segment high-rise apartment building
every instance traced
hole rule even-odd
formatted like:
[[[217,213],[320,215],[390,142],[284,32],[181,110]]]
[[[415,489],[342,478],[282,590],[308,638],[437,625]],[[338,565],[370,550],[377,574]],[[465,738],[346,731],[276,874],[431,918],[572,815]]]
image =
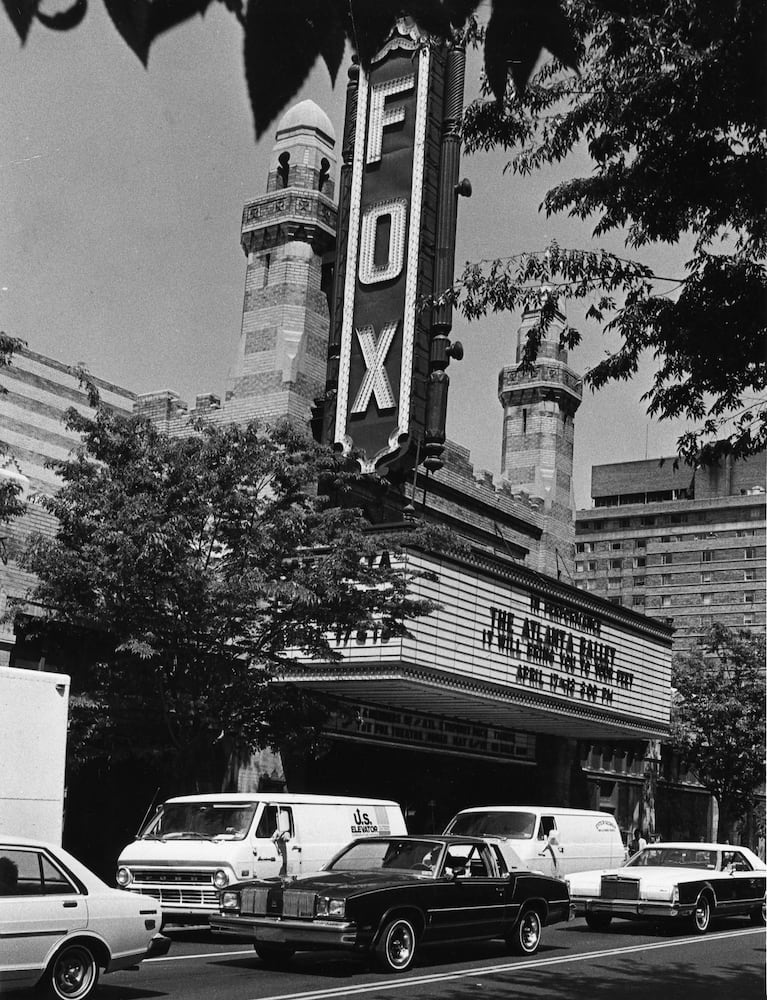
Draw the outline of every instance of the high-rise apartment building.
[[[596,466],[592,469],[592,508],[576,512],[576,583],[581,588],[650,617],[669,619],[674,623],[674,651],[687,649],[696,643],[711,623],[763,631],[765,627],[765,458],[763,454],[744,461],[727,461],[715,468],[674,467],[673,457]]]

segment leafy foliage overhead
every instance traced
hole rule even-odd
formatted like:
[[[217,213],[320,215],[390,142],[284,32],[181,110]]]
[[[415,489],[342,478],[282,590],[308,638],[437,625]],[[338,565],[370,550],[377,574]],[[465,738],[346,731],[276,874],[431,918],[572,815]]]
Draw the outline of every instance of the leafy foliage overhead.
[[[593,388],[635,375],[642,353],[649,352],[658,361],[654,382],[646,397],[649,414],[664,418],[684,417],[698,423],[698,430],[680,438],[680,453],[690,460],[714,461],[727,454],[742,458],[767,446],[765,335],[767,331],[767,184],[767,7],[762,0],[630,0],[622,4],[567,0],[564,9],[575,36],[580,75],[566,72],[557,60],[543,65],[524,89],[507,94],[502,104],[479,100],[467,109],[463,134],[468,151],[511,150],[510,173],[521,175],[564,160],[575,151],[589,154],[591,173],[562,181],[547,192],[542,206],[548,215],[564,212],[590,223],[595,237],[621,232],[629,249],[639,251],[654,243],[691,245],[684,273],[669,277],[601,250],[568,250],[555,245],[514,258],[468,264],[454,293],[471,319],[490,311],[541,306],[541,296],[549,303],[548,315],[531,332],[530,355],[552,315],[569,300],[591,302],[587,316],[618,335],[622,345],[586,376]],[[576,343],[579,335],[568,329],[566,339]]]
[[[471,19],[482,0],[288,0],[142,0],[103,0],[111,20],[127,44],[146,66],[153,41],[164,32],[198,15],[203,16],[213,2],[222,3],[244,27],[244,63],[257,134],[260,138],[299,89],[318,59],[323,59],[334,83],[348,42],[366,69],[399,18],[411,16],[423,31],[440,40],[448,40]],[[576,66],[574,39],[558,0],[493,0],[485,47],[486,74],[496,98],[503,99],[509,71],[517,88],[523,88],[544,47],[566,65]],[[44,0],[3,0],[6,13],[23,43],[35,18],[50,29],[67,30],[79,25],[86,14],[88,0],[80,0],[52,15],[46,11]]]
[[[188,437],[167,437],[144,417],[119,417],[101,405],[93,417],[69,410],[68,426],[83,437],[81,453],[54,465],[64,485],[54,496],[40,499],[58,522],[57,536],[33,538],[25,564],[39,579],[31,598],[47,612],[37,627],[59,638],[64,624],[79,637],[76,644],[94,664],[82,688],[99,704],[97,741],[136,705],[144,721],[155,720],[154,752],[167,752],[201,775],[223,747],[233,751],[276,744],[307,733],[321,715],[297,690],[271,683],[276,671],[289,675],[293,649],[307,658],[336,659],[339,654],[333,635],[361,630],[403,634],[406,621],[432,608],[411,594],[412,575],[393,558],[404,540],[415,544],[425,538],[420,528],[405,537],[375,535],[358,510],[332,505],[316,491],[317,478],[332,476],[336,491],[345,488],[331,455],[286,426],[267,433],[256,427],[199,425]]]
[[[716,796],[720,810],[720,836],[737,822],[754,803],[756,794],[764,782],[765,768],[765,642],[763,634],[732,630],[717,624],[711,627],[701,646],[674,658],[671,683],[676,690],[672,711],[671,741],[692,766],[700,782]]]

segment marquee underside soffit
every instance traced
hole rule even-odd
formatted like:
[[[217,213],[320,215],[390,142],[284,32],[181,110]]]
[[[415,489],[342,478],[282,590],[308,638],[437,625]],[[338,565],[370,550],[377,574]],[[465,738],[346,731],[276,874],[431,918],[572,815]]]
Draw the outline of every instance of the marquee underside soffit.
[[[595,706],[576,699],[566,702],[557,702],[535,693],[479,684],[467,685],[448,675],[432,676],[405,666],[375,670],[325,664],[321,667],[297,668],[285,679],[303,688],[349,701],[375,704],[399,710],[439,715],[461,721],[539,734],[555,735],[578,739],[657,739],[666,736],[667,729],[653,720],[610,716]]]

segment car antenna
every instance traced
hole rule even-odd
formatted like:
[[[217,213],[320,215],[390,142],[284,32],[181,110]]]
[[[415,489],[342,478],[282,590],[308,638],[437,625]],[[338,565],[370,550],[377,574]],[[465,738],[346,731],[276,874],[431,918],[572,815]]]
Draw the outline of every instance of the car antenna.
[[[136,837],[137,839],[146,822],[149,815],[152,810],[159,793],[161,786],[158,786],[152,798],[136,833]]]

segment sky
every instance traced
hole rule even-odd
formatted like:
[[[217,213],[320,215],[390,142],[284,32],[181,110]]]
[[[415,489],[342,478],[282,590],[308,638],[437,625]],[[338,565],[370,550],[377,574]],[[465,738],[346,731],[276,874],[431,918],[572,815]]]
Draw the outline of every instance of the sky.
[[[80,28],[60,35],[35,24],[23,49],[4,13],[0,11],[0,61],[4,95],[0,127],[0,328],[38,352],[69,364],[85,363],[94,374],[137,392],[171,389],[192,405],[197,393],[223,394],[239,340],[246,261],[238,240],[243,202],[265,193],[273,130],[257,143],[243,73],[241,28],[221,4],[155,41],[146,70],[116,32],[101,4],[93,2]],[[564,247],[603,248],[625,254],[620,237],[592,242],[590,225],[563,217],[547,218],[537,210],[547,189],[564,173],[561,166],[522,180],[503,170],[509,156],[499,153],[464,156],[460,173],[472,182],[473,197],[459,200],[456,271],[467,261],[541,249],[554,237]],[[508,314],[468,324],[456,316],[452,337],[464,343],[465,360],[451,363],[447,436],[470,449],[474,467],[500,474],[502,411],[497,396],[498,371],[514,361],[520,315]],[[575,422],[575,505],[589,508],[591,466],[596,464],[673,455],[681,424],[648,420],[640,397],[651,386],[651,358],[634,381],[591,393],[587,388]],[[346,78],[344,66],[334,89],[321,63],[294,99],[312,98],[327,112],[341,137]],[[570,354],[570,365],[581,374],[612,348],[596,327],[582,327],[583,344]],[[643,259],[670,278],[683,276],[680,251],[668,248]],[[466,100],[479,94],[478,60],[472,60],[467,75]],[[566,317],[577,327],[582,317]]]

